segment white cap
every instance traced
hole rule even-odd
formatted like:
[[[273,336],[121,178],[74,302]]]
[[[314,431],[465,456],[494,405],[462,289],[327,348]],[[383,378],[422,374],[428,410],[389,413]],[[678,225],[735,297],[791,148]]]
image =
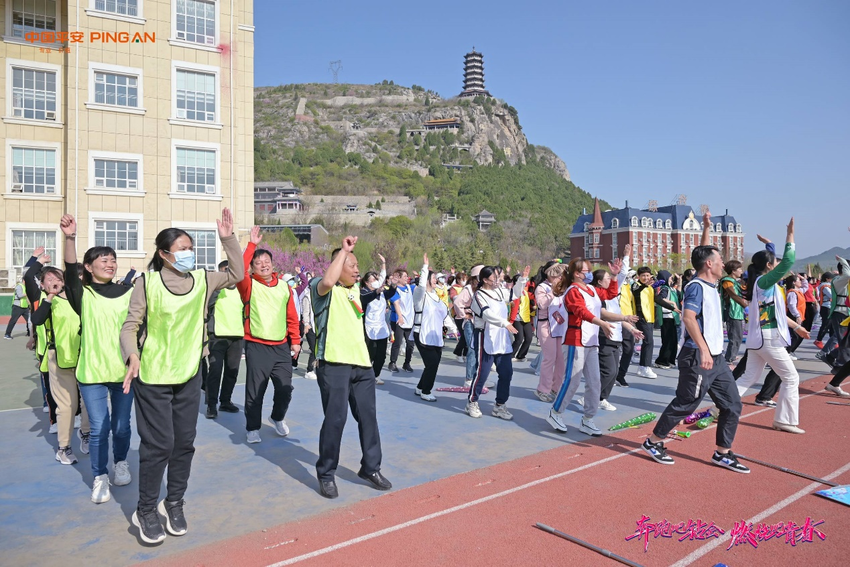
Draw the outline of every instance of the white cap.
[[[289,273],[285,273],[282,277],[283,281],[285,281],[287,282],[294,278],[294,276],[293,275]]]
[[[478,277],[480,272],[484,267],[484,265],[478,265],[474,267],[473,267],[470,272],[470,277]]]

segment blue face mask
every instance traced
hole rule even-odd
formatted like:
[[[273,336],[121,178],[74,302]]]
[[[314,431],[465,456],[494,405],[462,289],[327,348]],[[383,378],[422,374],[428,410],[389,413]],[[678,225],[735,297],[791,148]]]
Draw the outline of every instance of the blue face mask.
[[[584,281],[586,284],[590,284],[591,283],[593,279],[593,275],[592,272],[589,272],[584,275]]]
[[[194,269],[195,265],[195,253],[191,250],[185,250],[172,253],[175,259],[172,265],[175,269],[183,273],[186,273]]]

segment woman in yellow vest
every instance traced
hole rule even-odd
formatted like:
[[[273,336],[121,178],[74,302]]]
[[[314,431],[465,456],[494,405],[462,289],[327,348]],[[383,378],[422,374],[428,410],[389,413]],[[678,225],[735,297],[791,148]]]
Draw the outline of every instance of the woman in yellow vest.
[[[44,267],[41,271],[41,285],[44,295],[32,317],[33,325],[37,327],[39,349],[41,356],[40,371],[48,371],[50,392],[56,405],[58,447],[55,458],[63,465],[71,465],[78,462],[71,448],[71,440],[75,427],[79,427],[80,449],[83,454],[89,454],[89,422],[85,404],[80,405],[80,396],[75,371],[78,362],[80,343],[80,318],[68,302],[65,273],[54,267]],[[75,268],[68,272],[68,278],[78,278]],[[79,425],[75,424],[78,408],[82,411]],[[40,263],[33,268],[38,271]]]
[[[358,476],[379,490],[389,490],[393,485],[380,473],[382,454],[376,413],[375,382],[362,321],[364,314],[360,300],[358,261],[352,252],[358,238],[349,235],[343,240],[342,247],[332,252],[332,261],[323,278],[314,278],[310,283],[312,302],[316,322],[317,378],[320,390],[324,417],[320,433],[319,456],[316,467],[321,495],[327,498],[338,498],[335,476],[339,459],[341,441],[349,406],[357,423],[363,455]]]
[[[532,321],[532,299],[528,291],[529,287],[527,282],[520,297],[513,297],[509,319],[518,332],[513,338],[513,362],[524,362],[529,349],[531,345],[534,332],[534,327]],[[512,282],[514,285],[521,274],[516,274],[513,278]]]
[[[229,263],[227,272],[209,272],[196,268],[192,237],[180,228],[169,228],[160,232],[155,239],[156,250],[148,266],[150,271],[142,276],[132,291],[128,313],[120,332],[121,354],[127,366],[124,382],[124,393],[134,392],[137,428],[140,437],[139,500],[131,521],[140,529],[141,539],[148,543],[159,543],[166,538],[157,510],[165,517],[168,532],[178,536],[186,533],[187,526],[183,511],[183,496],[187,487],[193,455],[202,378],[200,366],[206,340],[205,316],[209,298],[214,292],[234,285],[242,279],[244,270],[239,242],[233,232],[233,217],[226,207],[217,221],[219,238]],[[168,466],[167,498],[157,504],[163,474]],[[145,335],[140,342],[138,331],[145,324]]]
[[[72,277],[67,280],[66,291],[69,304],[80,319],[80,352],[76,375],[83,401],[88,414],[91,428],[89,444],[93,481],[91,500],[96,504],[111,500],[108,470],[109,436],[112,432],[114,464],[114,485],[119,486],[130,484],[131,477],[127,460],[131,437],[130,416],[133,400],[133,392],[123,393],[125,368],[121,358],[119,335],[128,310],[131,287],[113,283],[117,270],[117,257],[113,248],[106,246],[95,246],[86,251],[83,261],[82,281]],[[64,215],[60,222],[60,227],[65,236],[65,256],[66,272],[73,274],[79,270],[76,253],[76,221],[72,215]]]
[[[27,349],[33,351],[37,360],[43,399],[43,411],[49,415],[49,434],[55,434],[59,431],[56,416],[56,405],[50,390],[46,359],[46,332],[43,325],[37,326],[32,323],[32,335],[27,343]],[[24,267],[23,282],[30,313],[30,322],[32,322],[32,315],[37,309],[45,295],[40,286],[40,273],[43,266],[50,263],[50,256],[45,253],[44,247],[40,246],[33,251],[32,256]]]

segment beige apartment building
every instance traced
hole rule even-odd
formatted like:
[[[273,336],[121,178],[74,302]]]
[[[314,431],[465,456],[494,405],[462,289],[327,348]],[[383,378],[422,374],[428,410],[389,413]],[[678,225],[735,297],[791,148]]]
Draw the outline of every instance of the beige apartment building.
[[[78,222],[78,255],[93,245],[111,245],[118,253],[120,269],[143,268],[154,252],[156,233],[167,227],[184,228],[194,236],[198,265],[212,269],[222,256],[215,223],[223,207],[231,208],[241,235],[253,224],[253,75],[254,33],[252,0],[0,0],[0,214],[0,288],[15,277],[36,246],[45,246],[56,264],[61,262],[63,240],[57,224],[64,213],[74,214]]]

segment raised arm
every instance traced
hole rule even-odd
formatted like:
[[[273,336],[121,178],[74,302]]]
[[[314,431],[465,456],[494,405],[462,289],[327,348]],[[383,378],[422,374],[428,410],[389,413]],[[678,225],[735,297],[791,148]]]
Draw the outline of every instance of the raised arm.
[[[324,275],[317,285],[317,291],[321,297],[328,294],[338,282],[344,265],[348,255],[353,253],[354,247],[357,241],[357,237],[353,236],[346,236],[342,242],[341,250],[333,260]]]
[[[244,261],[241,249],[237,238],[233,231],[233,218],[230,209],[223,208],[221,219],[216,221],[220,240],[228,261],[227,272],[212,272],[207,274],[209,283],[212,288],[218,290],[233,286],[244,279]]]
[[[706,246],[711,245],[710,232],[712,225],[711,219],[711,215],[710,211],[706,210],[703,216],[703,229],[701,239],[701,246]]]
[[[786,239],[786,243],[783,257],[779,264],[768,273],[760,278],[758,282],[759,287],[764,290],[768,289],[779,282],[788,272],[796,259],[794,237],[794,218],[792,217],[787,226]]]

